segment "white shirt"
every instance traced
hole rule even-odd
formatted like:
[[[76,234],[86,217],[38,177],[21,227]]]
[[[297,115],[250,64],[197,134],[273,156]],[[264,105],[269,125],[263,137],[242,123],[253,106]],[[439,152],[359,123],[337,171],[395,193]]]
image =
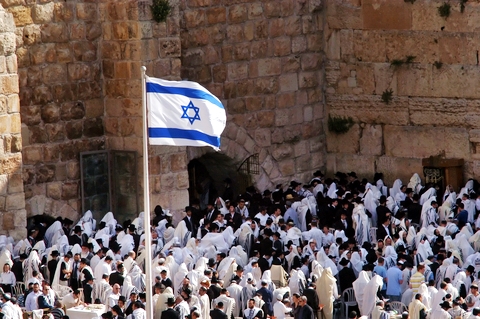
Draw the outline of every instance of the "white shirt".
[[[285,319],[286,317],[286,313],[288,313],[292,311],[292,308],[289,308],[285,306],[282,302],[277,300],[278,301],[274,303],[273,308],[274,317],[275,317],[278,319]]]
[[[28,294],[25,303],[25,307],[27,311],[39,310],[38,309],[38,304],[37,299],[41,294],[42,296],[42,292],[39,290],[37,293],[33,292],[33,291]]]
[[[260,213],[257,213],[255,216],[256,219],[257,217],[260,221],[260,225],[262,226],[266,226],[266,222],[267,220],[270,216],[267,214],[264,215]]]
[[[0,278],[0,284],[13,285],[17,284],[16,283],[16,279],[14,274],[12,274],[14,273],[10,271],[8,272],[1,273]]]
[[[118,294],[114,294],[113,292],[108,296],[107,301],[107,305],[111,308],[116,305],[118,304],[119,296],[120,298],[120,293]],[[157,297],[158,299],[158,295],[156,295]],[[154,302],[153,304],[155,304]]]

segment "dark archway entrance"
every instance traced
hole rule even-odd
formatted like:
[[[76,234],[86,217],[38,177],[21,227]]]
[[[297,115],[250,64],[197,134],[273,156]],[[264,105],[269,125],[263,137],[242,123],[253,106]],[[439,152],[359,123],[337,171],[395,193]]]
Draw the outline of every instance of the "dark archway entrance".
[[[208,201],[223,195],[225,188],[224,180],[229,177],[232,181],[232,186],[235,199],[239,193],[244,192],[247,184],[251,183],[251,179],[246,175],[238,171],[239,164],[227,156],[221,153],[208,153],[198,158],[193,160],[188,164],[189,180],[189,195],[190,203],[196,199],[200,200],[200,206],[203,209]]]

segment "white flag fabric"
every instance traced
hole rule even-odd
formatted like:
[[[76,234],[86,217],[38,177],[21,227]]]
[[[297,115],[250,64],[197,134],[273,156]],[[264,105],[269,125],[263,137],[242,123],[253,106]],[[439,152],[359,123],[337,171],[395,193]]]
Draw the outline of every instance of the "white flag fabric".
[[[220,149],[220,136],[226,125],[226,113],[221,101],[198,83],[187,81],[170,81],[146,77],[146,90],[148,114],[148,126],[149,144],[154,145],[193,146],[210,146],[216,150]]]

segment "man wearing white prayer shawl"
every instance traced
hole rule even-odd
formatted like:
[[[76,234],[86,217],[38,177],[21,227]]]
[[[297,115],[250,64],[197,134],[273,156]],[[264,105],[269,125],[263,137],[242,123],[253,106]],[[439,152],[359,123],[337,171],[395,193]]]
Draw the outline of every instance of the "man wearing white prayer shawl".
[[[385,311],[384,306],[385,305],[383,301],[378,301],[372,312],[371,317],[371,319],[388,319],[390,318],[390,314]]]
[[[447,301],[443,301],[442,303],[437,306],[439,307],[433,308],[431,313],[430,318],[439,319],[451,319],[451,317],[449,313],[447,312],[451,307],[450,303]]]
[[[447,293],[446,288],[447,290],[447,284],[444,282],[443,281],[440,285],[440,289],[438,291],[434,296],[431,303],[432,309],[433,310],[439,309],[440,308],[440,304]]]
[[[243,287],[237,284],[236,280],[232,280],[230,285],[226,289],[228,292],[231,298],[235,299],[235,305],[236,305],[233,310],[233,316],[235,317],[239,317],[240,315],[240,308],[241,310],[240,304],[241,294]]]
[[[167,309],[167,307],[166,303],[169,298],[174,298],[173,290],[169,287],[166,287],[163,292],[161,292],[154,306],[154,318],[157,319],[161,319],[161,315],[163,311]]]
[[[316,291],[318,295],[320,304],[323,304],[323,312],[325,316],[325,319],[332,319],[333,313],[333,301],[339,298],[338,293],[336,280],[329,268],[323,270],[321,277],[317,279],[316,286]],[[313,311],[318,311],[314,309]]]
[[[217,307],[217,305],[221,302],[223,303],[224,307],[223,311],[224,311],[228,318],[231,318],[233,311],[237,306],[234,299],[230,297],[227,296],[228,291],[226,290],[228,289],[222,288],[220,296],[213,300],[212,303],[211,307],[212,309]]]
[[[470,223],[474,223],[475,208],[475,203],[471,200],[469,199],[469,195],[467,194],[462,194],[462,202],[464,205],[464,209],[467,210],[468,214],[468,222]]]
[[[422,188],[421,181],[421,179],[418,173],[414,173],[410,179],[410,180],[407,187],[412,189],[413,190],[415,194],[419,194]]]
[[[428,309],[422,302],[422,298],[423,298],[421,294],[417,294],[416,296],[415,294],[415,299],[410,303],[408,307],[409,315],[410,319],[425,319],[427,314]]]
[[[96,281],[102,280],[101,279],[103,274],[108,274],[109,276],[112,271],[111,270],[111,265],[113,258],[109,256],[106,256],[100,261],[94,269],[94,276]]]
[[[370,316],[373,310],[378,299],[377,297],[377,293],[381,288],[383,285],[383,279],[382,277],[378,275],[374,275],[368,284],[366,285],[364,295],[369,297],[363,299],[363,303],[362,307],[366,313],[362,313],[362,315]]]
[[[365,309],[363,309],[363,302],[365,294],[365,289],[367,285],[370,281],[370,279],[367,273],[367,272],[362,270],[359,274],[358,278],[353,283],[353,288],[355,295],[359,308],[361,314],[365,314]],[[367,298],[370,296],[366,296]]]
[[[210,302],[209,298],[207,294],[207,288],[202,286],[199,291],[199,300],[201,307],[201,318],[209,318],[210,314]]]
[[[140,301],[137,301],[132,305],[133,313],[126,317],[129,319],[147,319],[146,315],[146,311],[142,308],[142,304]]]

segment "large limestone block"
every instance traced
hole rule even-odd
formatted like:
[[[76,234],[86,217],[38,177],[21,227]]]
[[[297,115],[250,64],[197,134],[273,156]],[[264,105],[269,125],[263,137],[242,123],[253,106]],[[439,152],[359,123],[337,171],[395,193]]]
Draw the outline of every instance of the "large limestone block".
[[[363,17],[360,2],[356,0],[341,1],[335,0],[327,0],[324,6],[326,9],[326,15],[327,21],[329,28],[334,29],[362,29],[363,25]]]
[[[364,155],[346,154],[335,154],[327,153],[326,158],[326,174],[329,176],[333,176],[337,171],[346,172],[355,171],[358,176],[364,177],[369,179],[373,178],[375,170],[375,157],[371,156]]]
[[[383,131],[381,125],[374,125],[366,124],[362,130],[360,141],[360,154],[365,155],[382,155],[383,147]]]
[[[478,66],[464,66],[455,64],[457,65],[443,65],[441,69],[432,68],[432,85],[431,96],[436,97],[447,97],[456,98],[460,97],[467,98],[480,98],[480,88],[477,84],[480,80],[480,75],[478,72]]]
[[[475,127],[480,124],[475,125],[478,121],[477,109],[480,107],[480,101],[460,99],[419,98],[409,99],[410,120],[413,125],[430,125],[434,124],[438,126],[458,126],[456,127],[468,126]]]
[[[365,29],[401,30],[411,29],[412,25],[412,6],[405,4],[405,1],[401,0],[364,0],[362,3],[363,25]]]
[[[468,131],[464,128],[448,128],[428,126],[421,127],[417,126],[398,126],[388,125],[384,127],[384,133],[385,155],[397,157],[418,158],[423,158],[439,154],[445,152],[445,158],[470,158],[470,144],[468,140]]]
[[[397,178],[401,179],[405,183],[409,181],[411,177],[414,173],[418,173],[423,178],[423,168],[421,159],[411,158],[382,156],[376,159],[375,162],[376,171],[383,173],[384,177],[384,182],[391,187],[393,183]]]
[[[432,74],[432,65],[424,65],[412,64],[404,67],[400,67],[395,74],[396,74],[397,78],[397,89],[396,94],[406,96],[430,96],[431,92]]]
[[[378,95],[341,95],[327,94],[327,106],[329,110],[329,114],[333,116],[351,116],[355,122],[360,122],[380,124],[406,125],[409,121],[408,103],[409,99],[404,97],[395,97],[389,104],[385,104]]]
[[[354,124],[349,131],[343,134],[337,134],[326,129],[327,152],[334,153],[349,153],[354,154],[358,153],[359,149],[360,132],[361,130],[359,124]]]

